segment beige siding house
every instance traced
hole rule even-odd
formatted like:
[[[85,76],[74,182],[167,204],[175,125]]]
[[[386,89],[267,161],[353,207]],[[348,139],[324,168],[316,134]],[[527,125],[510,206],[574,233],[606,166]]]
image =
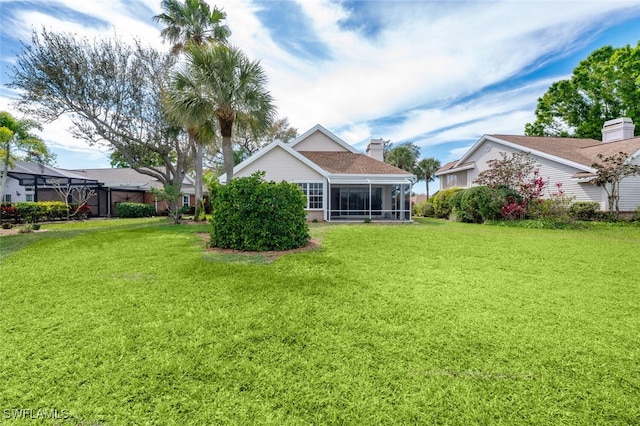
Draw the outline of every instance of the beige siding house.
[[[383,162],[382,140],[372,140],[367,149],[367,155],[360,153],[321,125],[317,125],[312,128],[288,144],[277,141],[265,147],[234,168],[234,177],[246,177],[263,170],[267,181],[285,181],[298,184],[307,197],[307,218],[326,221],[370,219],[374,220],[407,221],[411,220],[410,196],[415,176],[405,171],[387,164]],[[226,183],[226,174],[220,177],[220,183]]]
[[[549,181],[549,187],[555,191],[555,183],[561,183],[566,195],[575,197],[575,201],[587,201],[599,203],[602,210],[609,210],[607,195],[604,189],[589,183],[597,171],[590,166],[599,161],[598,153],[606,157],[622,152],[629,155],[629,161],[640,165],[640,137],[634,137],[634,125],[630,118],[620,118],[605,122],[602,140],[508,135],[484,135],[460,159],[444,165],[436,173],[440,180],[440,190],[455,187],[467,188],[474,185],[474,181],[482,171],[486,169],[488,160],[500,158],[500,152],[509,154],[526,151],[538,163],[540,175]],[[620,208],[622,212],[631,212],[640,206],[640,177],[629,177],[622,181],[620,188]]]

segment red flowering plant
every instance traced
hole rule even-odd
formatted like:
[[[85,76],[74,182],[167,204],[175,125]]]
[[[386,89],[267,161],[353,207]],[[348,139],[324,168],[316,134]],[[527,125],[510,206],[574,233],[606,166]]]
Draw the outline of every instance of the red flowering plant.
[[[523,176],[520,184],[519,191],[523,198],[522,203],[525,208],[525,214],[528,209],[535,206],[537,204],[541,204],[543,195],[548,183],[548,180],[544,180],[540,175],[538,169],[535,169],[531,178]]]
[[[523,200],[519,201],[512,197],[508,200],[507,204],[502,207],[501,212],[503,219],[508,220],[519,220],[524,218],[527,211],[526,206],[526,202]]]
[[[0,204],[0,222],[10,222],[15,223],[19,221],[20,217],[18,210],[13,205],[9,204]]]
[[[69,216],[78,219],[88,219],[92,215],[92,211],[90,206],[85,203],[79,205],[77,204],[69,204]]]

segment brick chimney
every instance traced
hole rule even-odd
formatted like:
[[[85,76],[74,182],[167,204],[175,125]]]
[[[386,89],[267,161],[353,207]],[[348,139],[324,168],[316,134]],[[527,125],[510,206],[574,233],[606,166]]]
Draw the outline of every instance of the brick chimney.
[[[602,131],[602,140],[604,143],[618,141],[633,138],[634,136],[634,130],[635,126],[631,118],[624,117],[615,119],[605,122]]]
[[[383,161],[383,139],[372,139],[367,147],[366,152],[367,156],[379,161]]]

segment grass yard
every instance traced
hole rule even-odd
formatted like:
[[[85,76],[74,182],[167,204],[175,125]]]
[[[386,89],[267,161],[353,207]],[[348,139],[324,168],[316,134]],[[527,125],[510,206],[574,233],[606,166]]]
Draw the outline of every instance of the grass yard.
[[[157,425],[252,424],[505,424],[640,424],[640,226],[596,227],[585,230],[551,230],[463,224],[429,220],[410,225],[337,225],[312,227],[312,234],[323,239],[321,250],[290,254],[268,264],[249,257],[205,253],[196,232],[207,232],[207,225],[174,225],[155,219],[102,221],[50,226],[43,232],[2,237],[0,303],[0,405],[3,424],[26,424],[28,420],[14,418],[21,413],[42,418],[56,409],[60,420],[42,419],[43,424]]]

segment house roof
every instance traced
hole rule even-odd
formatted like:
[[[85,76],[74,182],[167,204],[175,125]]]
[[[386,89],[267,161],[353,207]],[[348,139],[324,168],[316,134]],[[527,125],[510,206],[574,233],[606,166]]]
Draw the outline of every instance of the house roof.
[[[129,187],[143,187],[147,188],[154,187],[159,187],[162,185],[154,177],[140,173],[133,169],[129,168],[104,168],[100,169],[92,169],[76,170],[76,173],[82,174],[93,179],[103,182],[108,187],[112,187],[116,186],[120,187],[124,186]]]
[[[52,181],[65,179],[70,185],[97,185],[98,181],[90,177],[70,171],[56,168],[49,166],[22,161],[15,161],[14,165],[8,171],[9,176],[19,181],[21,185],[44,185],[51,184]]]
[[[137,171],[131,168],[101,168],[99,169],[93,169],[73,170],[76,173],[101,182],[107,187],[116,188],[144,190],[148,190],[152,188],[159,188],[163,186],[156,178]],[[186,175],[183,184],[183,191],[185,185],[193,185],[192,179]]]
[[[383,162],[378,161],[363,154],[343,152],[309,151],[299,152],[314,163],[331,174],[356,174],[379,175],[411,175],[411,173]]]
[[[465,168],[469,163],[464,162],[484,141],[491,141],[508,145],[515,145],[526,150],[535,151],[537,155],[542,155],[564,163],[568,163],[592,173],[591,165],[599,161],[598,155],[600,154],[606,157],[622,152],[631,156],[640,151],[640,137],[606,143],[593,139],[546,137],[512,135],[490,134],[482,137],[461,159],[446,164],[438,170],[436,174],[445,174]]]
[[[355,153],[359,153],[356,149],[341,139],[321,125],[317,123],[316,125],[289,143],[289,146],[293,148],[299,143],[305,140],[311,135],[317,131],[322,133],[329,138],[350,152]]]
[[[361,180],[369,176],[373,178],[385,180],[391,179],[402,180],[411,179],[414,175],[409,172],[379,161],[360,153],[320,125],[316,125],[290,144],[284,144],[280,141],[276,141],[268,145],[235,167],[234,175],[276,148],[280,148],[287,152],[294,158],[302,162],[323,176],[338,175],[353,176],[353,179]],[[320,131],[339,144],[348,148],[349,152],[341,151],[298,151],[293,147],[316,131]],[[226,173],[219,177],[220,183],[226,183]]]
[[[447,163],[436,171],[435,175],[437,176],[440,174],[446,173],[447,171],[451,169],[456,168],[456,171],[465,170],[473,167],[476,164],[473,162],[466,162],[461,164],[457,166],[456,165],[459,161],[460,160],[456,160]]]

